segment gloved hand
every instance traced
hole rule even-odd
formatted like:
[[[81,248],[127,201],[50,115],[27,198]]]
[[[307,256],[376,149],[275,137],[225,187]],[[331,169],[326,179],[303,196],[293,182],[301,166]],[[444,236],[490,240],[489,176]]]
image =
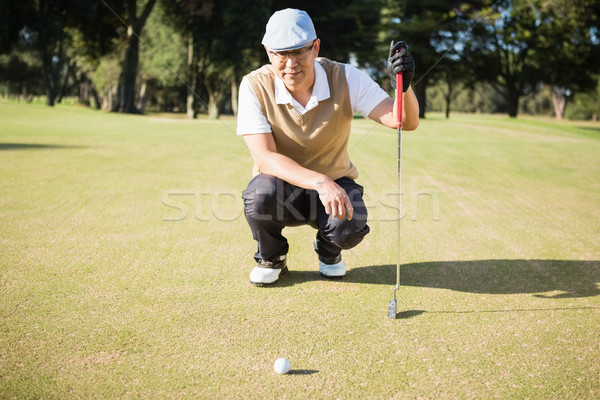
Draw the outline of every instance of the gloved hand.
[[[390,47],[390,51],[387,63],[387,71],[391,80],[392,87],[396,90],[396,74],[403,73],[403,92],[407,91],[412,79],[414,75],[414,60],[408,51],[408,46],[404,41],[400,41],[394,44],[392,40]]]

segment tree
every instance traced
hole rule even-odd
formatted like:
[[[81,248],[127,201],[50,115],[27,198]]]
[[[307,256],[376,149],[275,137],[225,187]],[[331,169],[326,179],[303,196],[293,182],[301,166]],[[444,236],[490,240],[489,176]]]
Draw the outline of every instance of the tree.
[[[19,99],[23,98],[27,103],[31,100],[33,96],[44,93],[44,88],[39,78],[42,76],[42,71],[39,57],[30,50],[16,48],[9,54],[4,54],[0,55],[0,82],[3,82],[3,95],[13,96]]]
[[[120,19],[126,26],[126,42],[117,91],[116,98],[111,111],[125,113],[140,113],[135,104],[135,93],[139,59],[139,52],[140,38],[147,20],[157,0],[146,0],[142,7],[142,12],[138,15],[138,1],[134,0],[128,0],[123,3],[122,13],[118,14]],[[116,13],[116,9],[113,9],[110,3],[111,11]]]
[[[186,80],[185,84],[186,88],[186,113],[189,118],[196,118],[200,102],[205,103],[199,94],[199,67],[198,62],[199,54],[199,36],[198,29],[203,29],[202,27],[208,22],[212,15],[213,2],[210,0],[175,0],[168,2],[164,2],[163,5],[165,12],[163,20],[179,33],[185,40],[187,47],[186,71],[185,76]]]
[[[212,12],[204,25],[195,29],[195,35],[197,47],[197,63],[199,70],[199,79],[206,90],[208,97],[207,106],[210,119],[219,118],[225,97],[232,94],[232,87],[238,85],[238,78],[241,70],[250,65],[258,66],[261,53],[254,54],[254,51],[261,51],[256,44],[260,42],[266,21],[267,10],[264,2],[258,1],[251,3],[242,0],[226,2],[215,2],[212,6]]]
[[[180,88],[188,84],[186,80],[186,55],[187,47],[184,39],[172,26],[164,23],[165,16],[163,6],[159,3],[148,20],[143,39],[143,45],[140,50],[140,61],[137,81],[139,89],[136,106],[141,112],[145,112],[146,106],[157,96],[165,95],[165,98],[155,99],[162,104],[172,103],[171,99],[167,98],[171,88]]]
[[[413,81],[413,87],[420,106],[420,117],[425,119],[426,105],[426,94],[428,85],[440,79],[455,79],[455,74],[443,74],[443,69],[439,64],[449,53],[456,52],[461,48],[455,45],[462,39],[461,34],[467,25],[472,14],[482,7],[482,1],[446,0],[396,1],[392,0],[388,2],[384,15],[386,23],[385,29],[386,45],[389,49],[390,40],[402,40],[408,43],[410,54],[415,58],[416,69]],[[451,87],[455,82],[447,82]]]
[[[572,90],[590,84],[589,75],[591,71],[588,65],[594,61],[594,54],[598,54],[598,45],[593,43],[593,33],[589,18],[585,18],[582,14],[590,12],[590,8],[580,7],[588,0],[575,0],[572,6],[567,6],[568,2],[561,0],[501,0],[494,3],[496,7],[483,10],[478,17],[483,19],[474,29],[465,52],[465,60],[471,67],[472,75],[475,79],[488,82],[505,97],[509,116],[516,117],[519,109],[519,101],[522,96],[536,89],[541,81],[547,83],[558,89],[556,97],[564,96]]]
[[[29,15],[25,20],[19,33],[19,37],[25,45],[35,50],[40,58],[42,67],[43,80],[46,91],[46,102],[48,106],[53,106],[57,95],[60,84],[60,74],[64,61],[64,49],[63,42],[67,38],[63,28],[66,22],[61,10],[62,6],[61,2],[48,0],[41,0],[29,4],[30,8],[28,11]]]
[[[0,54],[10,53],[14,46],[19,40],[20,34],[24,27],[32,24],[34,16],[32,12],[35,8],[34,0],[24,0],[20,1],[6,0],[0,0],[0,9],[2,9],[2,13],[0,13]]]
[[[305,0],[300,7],[297,1],[272,1],[269,16],[275,11],[287,8],[300,8],[304,10],[310,15],[315,27],[316,32],[321,42],[320,56],[341,62],[353,62],[359,65],[371,66],[376,65],[381,68],[381,55],[376,50],[379,38],[381,11],[384,2],[380,0],[349,0],[342,2],[334,0]],[[259,28],[261,38],[264,33],[265,23]]]
[[[596,74],[595,77],[596,84],[594,90],[587,91],[578,93],[573,96],[572,106],[567,111],[567,116],[572,119],[585,119],[594,121],[598,121],[600,114],[600,74]]]
[[[499,113],[506,112],[505,103],[501,95],[496,92],[489,84],[477,82],[466,84],[460,81],[455,84],[456,90],[453,89],[452,102],[452,109],[454,112],[477,113]],[[431,85],[428,91],[428,104],[427,106],[429,111],[442,111],[447,110],[447,83],[440,80],[437,84]]]
[[[600,6],[597,1],[585,0],[552,0],[541,4],[540,16],[544,18],[543,33],[540,37],[539,46],[532,58],[543,74],[543,81],[550,87],[552,101],[556,118],[562,120],[567,104],[567,98],[576,92],[593,92],[597,82],[593,75],[598,69],[589,67],[596,65],[600,62],[600,48],[597,37]]]
[[[40,0],[36,1],[27,0],[16,2],[5,1],[2,27],[0,35],[0,51],[7,52],[16,46],[23,52],[32,51],[41,59],[41,68],[48,106],[53,106],[66,70],[62,67],[69,64],[68,57],[65,51],[73,31],[78,31],[83,39],[82,53],[95,57],[99,56],[109,49],[109,45],[114,36],[109,15],[100,6],[99,2],[92,0]]]
[[[266,0],[250,2],[241,0],[224,2],[209,0],[178,0],[164,3],[166,17],[166,21],[178,29],[182,36],[187,37],[188,47],[188,72],[187,76],[188,98],[188,115],[194,118],[200,102],[206,105],[210,118],[218,118],[224,101],[229,93],[233,99],[232,88],[238,86],[238,78],[243,71],[259,65],[264,58],[264,52],[260,47],[260,42],[268,16]],[[203,99],[197,94],[205,91],[209,99]]]
[[[446,58],[440,63],[441,67],[441,78],[446,84],[446,90],[444,90],[445,110],[445,116],[447,120],[450,117],[451,105],[457,94],[456,89],[466,78],[462,74],[463,70],[459,61],[450,58]]]

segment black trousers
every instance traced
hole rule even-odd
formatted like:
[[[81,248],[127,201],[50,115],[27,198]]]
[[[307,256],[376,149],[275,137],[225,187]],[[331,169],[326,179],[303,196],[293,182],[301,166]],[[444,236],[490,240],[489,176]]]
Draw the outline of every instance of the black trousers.
[[[261,259],[268,260],[280,255],[287,254],[289,248],[287,240],[282,234],[283,227],[290,226],[310,225],[317,230],[315,248],[320,260],[329,264],[338,262],[341,250],[356,247],[370,230],[367,224],[367,211],[363,199],[363,187],[350,178],[341,178],[334,181],[346,191],[354,210],[352,220],[334,218],[328,215],[316,191],[298,187],[271,175],[259,174],[253,178],[242,195],[244,202],[244,212],[254,238],[257,242],[257,251],[254,257],[256,261]]]

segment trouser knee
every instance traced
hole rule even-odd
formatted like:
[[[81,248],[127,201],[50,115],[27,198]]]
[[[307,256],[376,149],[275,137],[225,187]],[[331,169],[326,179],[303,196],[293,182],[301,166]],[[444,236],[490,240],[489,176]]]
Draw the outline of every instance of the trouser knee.
[[[369,226],[363,221],[359,221],[354,219],[349,221],[345,220],[342,223],[336,224],[329,230],[322,232],[323,237],[343,250],[350,249],[358,245],[370,231]]]
[[[250,182],[247,188],[242,195],[244,202],[244,211],[247,218],[258,220],[270,219],[274,216],[273,213],[277,208],[278,200],[278,179],[272,175],[259,174]]]
[[[344,178],[336,182],[342,186],[347,193],[352,204],[354,212],[351,220],[334,218],[328,216],[325,224],[321,230],[324,239],[344,250],[351,249],[360,243],[370,230],[367,221],[368,214],[367,209],[362,198],[363,194],[363,188],[351,179]]]

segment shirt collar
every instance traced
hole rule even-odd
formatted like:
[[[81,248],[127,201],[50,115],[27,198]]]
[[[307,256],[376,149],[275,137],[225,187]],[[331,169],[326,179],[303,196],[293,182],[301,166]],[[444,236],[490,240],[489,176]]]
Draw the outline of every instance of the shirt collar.
[[[317,102],[330,98],[330,92],[326,72],[319,62],[315,60],[315,81],[312,94],[309,103]],[[295,101],[285,86],[284,82],[279,77],[275,77],[275,99],[277,104],[293,104]]]

